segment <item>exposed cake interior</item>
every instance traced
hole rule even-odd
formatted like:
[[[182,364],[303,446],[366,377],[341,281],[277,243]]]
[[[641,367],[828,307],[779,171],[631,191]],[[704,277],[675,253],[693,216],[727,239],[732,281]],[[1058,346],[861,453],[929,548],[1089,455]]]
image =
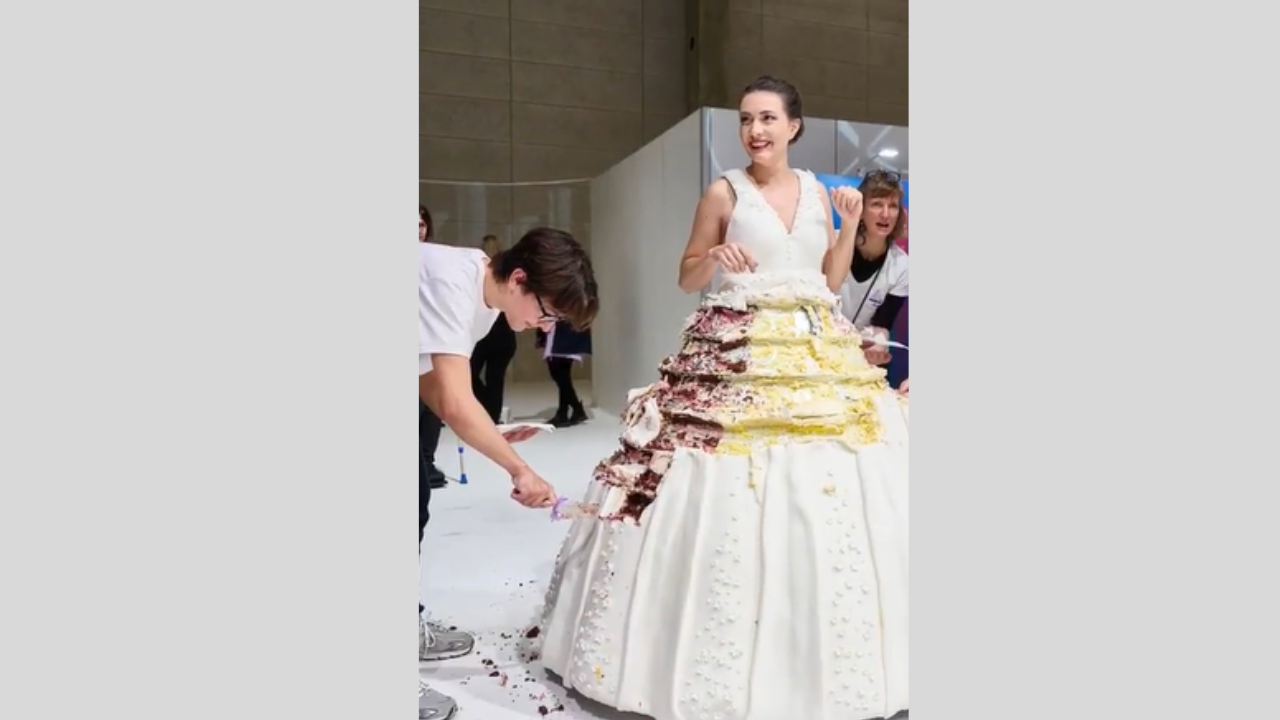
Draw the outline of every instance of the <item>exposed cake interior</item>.
[[[595,480],[612,486],[600,513],[603,518],[637,520],[655,496],[675,450],[682,447],[710,453],[749,454],[754,446],[828,438],[854,447],[879,441],[880,427],[876,399],[886,391],[885,370],[868,364],[861,350],[862,338],[837,309],[837,298],[828,291],[820,274],[799,276],[757,276],[711,297],[686,321],[681,351],[661,361],[659,382],[633,393],[624,413],[621,448],[597,466]]]

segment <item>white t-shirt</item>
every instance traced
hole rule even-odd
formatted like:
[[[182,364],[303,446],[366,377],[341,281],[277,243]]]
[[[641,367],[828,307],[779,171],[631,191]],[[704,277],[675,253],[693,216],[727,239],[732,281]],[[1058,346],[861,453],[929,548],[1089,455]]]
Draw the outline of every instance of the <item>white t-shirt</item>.
[[[477,342],[486,336],[501,311],[485,306],[483,291],[487,256],[479,249],[449,247],[430,243],[420,243],[419,376],[429,373],[432,369],[431,354],[455,355],[469,358]]]
[[[848,276],[840,289],[841,311],[856,327],[862,328],[868,326],[875,313],[884,302],[887,295],[909,298],[909,269],[908,254],[895,244],[889,250],[880,271],[861,283],[857,282],[852,275]]]

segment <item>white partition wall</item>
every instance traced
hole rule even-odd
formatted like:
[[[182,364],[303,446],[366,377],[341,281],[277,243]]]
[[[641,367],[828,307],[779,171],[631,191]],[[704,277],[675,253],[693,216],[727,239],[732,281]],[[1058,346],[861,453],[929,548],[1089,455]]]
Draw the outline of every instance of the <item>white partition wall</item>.
[[[600,290],[601,309],[593,328],[593,393],[598,407],[616,414],[623,408],[629,390],[657,381],[657,363],[664,357],[677,351],[684,319],[697,308],[698,295],[681,293],[677,286],[678,266],[702,190],[702,131],[699,110],[593,181],[591,191],[592,259]]]
[[[683,322],[696,308],[701,296],[683,293],[677,288],[678,263],[688,239],[696,207],[705,187],[726,170],[744,166],[748,160],[739,139],[737,110],[702,108],[593,181],[590,194],[593,267],[600,287],[601,309],[593,329],[593,395],[597,406],[616,415],[624,407],[628,391],[656,382],[658,362],[678,350]],[[819,173],[853,175],[877,166],[907,174],[906,128],[819,119],[806,119],[806,132],[789,153],[792,166]],[[896,151],[891,159],[879,153],[890,146]]]

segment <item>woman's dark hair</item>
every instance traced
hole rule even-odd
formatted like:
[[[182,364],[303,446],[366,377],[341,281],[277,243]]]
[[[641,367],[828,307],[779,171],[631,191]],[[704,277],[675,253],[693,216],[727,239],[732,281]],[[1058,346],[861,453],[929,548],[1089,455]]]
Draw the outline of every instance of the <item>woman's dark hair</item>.
[[[804,123],[801,97],[797,88],[791,83],[783,79],[766,75],[758,78],[751,83],[743,90],[742,97],[755,92],[769,92],[777,95],[782,99],[787,118],[799,121],[799,129],[788,144],[793,144],[802,137],[804,130]]]
[[[424,204],[420,204],[419,208],[420,216],[420,220],[426,221],[427,229],[426,241],[432,240],[434,233],[434,224],[430,213]]]
[[[525,275],[524,290],[538,298],[553,312],[579,330],[589,327],[598,312],[599,302],[592,266],[585,250],[569,233],[551,228],[536,228],[528,232],[510,249],[500,252],[490,261],[495,280],[506,282],[516,270],[523,270]]]

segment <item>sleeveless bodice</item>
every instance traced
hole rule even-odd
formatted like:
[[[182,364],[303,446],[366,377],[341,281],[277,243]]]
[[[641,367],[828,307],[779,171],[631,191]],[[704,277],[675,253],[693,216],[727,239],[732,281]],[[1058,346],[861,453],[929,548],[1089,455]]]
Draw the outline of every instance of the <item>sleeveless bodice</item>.
[[[829,241],[828,227],[829,219],[820,198],[821,186],[814,175],[806,171],[795,170],[800,186],[799,201],[793,226],[789,232],[778,214],[742,169],[733,169],[723,175],[736,194],[736,202],[727,228],[725,241],[738,243],[748,249],[758,263],[757,273],[821,272],[823,259],[828,249]]]

